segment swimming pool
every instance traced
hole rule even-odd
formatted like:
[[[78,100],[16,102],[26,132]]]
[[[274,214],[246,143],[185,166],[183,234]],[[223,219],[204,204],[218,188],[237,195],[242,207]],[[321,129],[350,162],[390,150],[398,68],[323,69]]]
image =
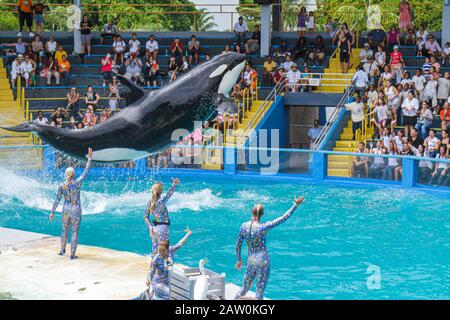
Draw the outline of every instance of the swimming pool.
[[[307,200],[286,223],[271,231],[268,236],[268,245],[271,256],[272,269],[266,292],[268,299],[449,299],[450,257],[450,198],[414,190],[371,186],[354,188],[308,182],[291,182],[287,183],[199,178],[185,178],[168,204],[172,220],[171,241],[175,242],[182,237],[187,225],[194,234],[175,257],[178,262],[195,266],[202,257],[209,260],[207,267],[227,274],[227,280],[240,285],[244,272],[235,270],[235,240],[241,223],[249,219],[251,208],[256,201],[266,205],[264,220],[276,218],[291,206],[293,193],[304,194]],[[144,209],[149,197],[150,180],[137,180],[99,181],[92,177],[85,182],[82,197],[84,214],[80,234],[80,243],[147,254],[151,245],[147,230],[142,218]],[[52,224],[48,220],[48,215],[59,182],[19,176],[0,168],[0,226],[56,235],[60,234],[60,215]],[[367,284],[369,266],[380,267],[380,289],[371,289]],[[170,179],[162,176],[166,188]],[[245,244],[243,250],[246,256]]]

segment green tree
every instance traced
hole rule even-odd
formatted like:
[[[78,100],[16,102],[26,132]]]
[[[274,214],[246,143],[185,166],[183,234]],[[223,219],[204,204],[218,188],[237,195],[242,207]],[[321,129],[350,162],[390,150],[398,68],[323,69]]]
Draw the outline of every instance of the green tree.
[[[202,8],[198,10],[199,14],[196,15],[196,30],[199,31],[210,31],[214,29],[217,25],[214,21],[214,17],[204,8]]]

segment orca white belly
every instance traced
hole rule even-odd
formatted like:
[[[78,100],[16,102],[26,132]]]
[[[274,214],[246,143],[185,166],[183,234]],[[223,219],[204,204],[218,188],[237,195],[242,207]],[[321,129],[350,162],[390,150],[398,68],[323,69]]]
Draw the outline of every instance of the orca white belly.
[[[146,157],[150,155],[150,153],[143,151],[127,148],[107,148],[109,149],[96,150],[93,154],[93,161],[105,162],[128,161],[135,160],[141,158]]]

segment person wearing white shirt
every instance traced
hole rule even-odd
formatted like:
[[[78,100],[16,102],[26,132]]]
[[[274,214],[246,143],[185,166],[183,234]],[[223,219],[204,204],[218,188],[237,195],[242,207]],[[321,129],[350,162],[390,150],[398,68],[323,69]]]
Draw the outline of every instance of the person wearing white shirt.
[[[132,34],[132,38],[129,42],[129,46],[130,48],[129,52],[132,53],[139,53],[140,47],[140,42],[137,38],[136,32]]]
[[[29,74],[26,69],[26,64],[21,54],[19,54],[16,59],[15,59],[11,65],[11,69],[10,74],[11,72],[11,78],[12,86],[14,89],[17,77],[21,77],[26,80],[25,81],[25,85],[27,85],[29,77]]]
[[[38,117],[34,120],[34,124],[39,125],[46,125],[48,123],[48,119],[44,117],[43,118],[43,113],[42,111],[38,111],[37,116]]]
[[[299,91],[301,77],[301,73],[297,68],[297,64],[293,63],[291,69],[286,74],[286,78],[287,86],[285,86],[285,91],[288,92],[290,91],[297,92]]]
[[[283,62],[283,66],[284,70],[290,71],[292,66],[295,63],[290,59],[293,59],[289,56],[290,55],[286,56],[286,60]]]
[[[369,56],[366,63],[364,63],[363,68],[367,75],[369,79],[369,85],[371,85],[375,84],[375,76],[376,78],[379,74],[379,69],[376,62],[375,63],[372,57],[373,56]]]
[[[245,43],[246,39],[246,32],[248,31],[248,27],[242,16],[241,15],[238,19],[238,22],[235,23],[233,29],[235,33],[235,42],[239,44],[241,44]]]
[[[364,71],[362,67],[363,66],[360,66],[355,74],[352,79],[355,87],[355,92],[360,96],[364,96],[369,80],[367,75]]]
[[[419,102],[415,97],[414,93],[411,89],[407,94],[407,98],[403,101],[402,108],[402,110],[404,118],[405,136],[409,138],[409,130],[413,128],[417,123],[417,113],[419,109]]]
[[[419,67],[416,71],[416,74],[413,76],[412,81],[413,81],[416,95],[416,98],[419,98],[421,95],[424,89],[426,82],[426,78],[423,76],[422,71]]]
[[[373,52],[370,48],[370,47],[369,43],[365,43],[363,48],[360,53],[359,56],[361,63],[362,64],[366,63],[368,59],[369,56],[373,57]]]
[[[360,96],[356,96],[354,102],[346,104],[345,105],[346,110],[352,111],[351,112],[352,124],[353,140],[355,140],[355,134],[358,129],[362,130],[362,123],[364,116],[364,105],[361,101],[361,97]]]
[[[150,56],[153,57],[154,60],[157,60],[158,53],[159,51],[159,47],[158,43],[155,39],[155,37],[152,33],[149,37],[149,39],[146,43],[146,54],[148,59]]]

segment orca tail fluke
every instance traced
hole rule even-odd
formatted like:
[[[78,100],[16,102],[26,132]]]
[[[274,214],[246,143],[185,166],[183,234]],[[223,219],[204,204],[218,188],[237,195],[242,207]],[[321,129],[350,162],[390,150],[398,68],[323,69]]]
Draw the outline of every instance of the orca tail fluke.
[[[32,123],[23,123],[16,126],[11,127],[7,127],[1,126],[0,128],[10,131],[19,132],[30,132],[37,131],[37,127]]]

